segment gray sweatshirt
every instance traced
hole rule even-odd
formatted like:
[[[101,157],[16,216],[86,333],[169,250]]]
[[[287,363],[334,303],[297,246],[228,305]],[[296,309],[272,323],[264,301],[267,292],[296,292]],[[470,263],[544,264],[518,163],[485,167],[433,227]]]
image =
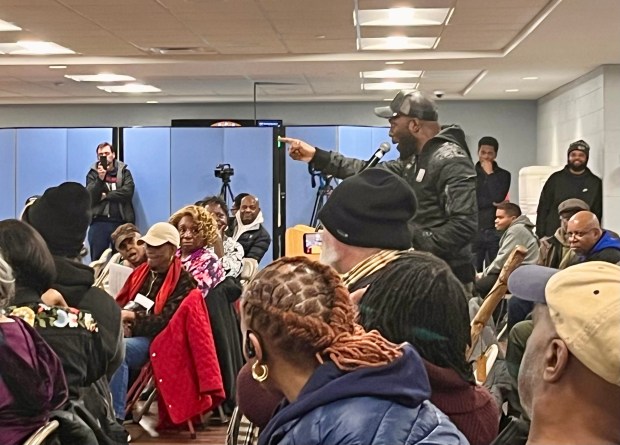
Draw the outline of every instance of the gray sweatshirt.
[[[522,215],[515,219],[503,234],[499,242],[499,249],[496,259],[483,271],[483,277],[493,273],[498,275],[513,249],[518,245],[525,247],[528,251],[522,264],[536,264],[539,256],[539,246],[538,239],[534,232],[535,226],[526,215]]]

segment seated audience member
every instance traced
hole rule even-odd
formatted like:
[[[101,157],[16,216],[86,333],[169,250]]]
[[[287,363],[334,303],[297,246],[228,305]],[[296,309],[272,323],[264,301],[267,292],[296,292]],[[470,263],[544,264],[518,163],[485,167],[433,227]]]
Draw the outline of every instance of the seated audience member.
[[[272,242],[269,234],[263,225],[264,219],[258,200],[255,196],[247,195],[241,200],[241,204],[239,210],[235,216],[234,230],[232,236],[233,240],[239,242],[242,246],[244,250],[244,257],[250,259],[260,262]]]
[[[355,312],[348,293],[337,274],[330,268],[303,257],[278,259],[257,275],[244,294],[241,307],[242,329],[245,335],[245,354],[252,363],[252,376],[260,385],[283,393],[286,399],[259,436],[259,445],[304,443],[321,444],[352,443],[361,444],[383,443],[390,444],[437,443],[446,444],[469,443],[444,414],[429,401],[430,389],[422,361],[415,350],[408,344],[394,345],[375,332],[367,332],[355,322]]]
[[[603,261],[611,263],[616,263],[620,262],[620,240],[617,236],[606,230],[601,229],[599,221],[594,213],[587,211],[580,211],[570,218],[567,227],[567,233],[571,249],[577,254],[572,264],[590,261]]]
[[[244,253],[243,247],[237,242],[227,235],[227,230],[229,221],[228,212],[228,208],[224,200],[217,196],[210,196],[199,202],[204,208],[214,216],[218,224],[218,228],[220,236],[223,241],[223,256],[221,257],[222,263],[226,276],[228,276],[236,278],[240,276],[242,270]]]
[[[178,229],[180,237],[180,246],[175,255],[180,258],[183,266],[192,276],[196,280],[198,287],[206,298],[210,290],[220,283],[224,277],[223,269],[218,257],[213,251],[213,247],[219,238],[216,219],[204,208],[193,204],[182,208],[170,217],[169,223]]]
[[[364,293],[359,302],[359,323],[367,330],[378,330],[387,340],[398,344],[404,342],[412,344],[421,356],[428,375],[432,392],[430,399],[463,433],[472,445],[489,445],[497,435],[499,424],[499,410],[487,389],[476,385],[471,366],[466,359],[464,352],[471,343],[467,298],[463,287],[445,262],[425,252],[408,252],[387,265]]]
[[[134,269],[146,261],[146,253],[143,245],[138,245],[137,241],[141,236],[139,229],[133,224],[127,223],[118,227],[111,235],[111,239],[114,246],[117,251],[109,260],[105,266],[96,277],[95,286],[99,287],[107,291],[110,271],[110,264],[119,264]]]
[[[523,264],[534,264],[538,260],[539,254],[538,239],[534,232],[535,226],[526,215],[522,215],[520,207],[516,204],[509,202],[504,202],[497,205],[496,213],[495,228],[502,233],[499,243],[499,250],[497,256],[489,266],[485,268],[481,275],[477,276],[475,287],[479,295],[484,298],[490,291],[497,280],[501,270],[509,256],[516,246],[520,245],[528,249]]]
[[[528,342],[519,375],[519,390],[522,405],[531,420],[528,445],[549,444],[620,444],[620,350],[620,266],[603,262],[591,261],[560,271],[539,266],[522,266],[509,277],[509,287],[514,294],[535,303],[533,314],[534,327]]]
[[[575,252],[571,249],[567,233],[567,225],[570,218],[579,211],[589,210],[589,205],[580,199],[572,198],[561,202],[558,208],[558,213],[560,217],[560,226],[553,236],[545,237],[540,240],[540,248],[538,264],[544,266],[553,268],[564,269],[574,261]]]
[[[56,272],[53,259],[43,239],[31,226],[16,220],[0,220],[0,250],[13,270],[16,290],[13,305],[10,309],[12,315],[19,316],[33,326],[61,359],[68,386],[70,399],[78,399],[82,388],[87,387],[106,374],[107,363],[101,363],[101,342],[98,337],[96,321],[90,313],[71,308],[50,307],[42,303],[41,294],[50,287],[55,278]]]
[[[213,252],[211,248],[216,240],[220,240],[216,218],[203,207],[194,205],[185,207],[171,216],[170,223],[178,228],[181,238],[181,247],[177,253],[180,257],[185,268],[193,276],[204,295],[207,306],[221,373],[227,397],[223,407],[226,414],[231,414],[235,405],[235,386],[236,376],[243,364],[243,360],[238,322],[232,303],[241,296],[241,287],[238,280],[229,277],[225,278],[222,263]]]
[[[138,371],[148,360],[149,347],[154,337],[164,329],[183,300],[197,286],[190,274],[184,270],[180,259],[174,255],[180,243],[179,233],[170,223],[155,223],[138,242],[146,246],[147,261],[133,271],[115,301],[122,307],[122,318],[127,327],[124,341],[125,349],[125,359],[110,380],[110,387],[117,419],[124,420],[126,399],[129,382],[129,371]]]
[[[67,399],[67,387],[61,364],[57,356],[36,331],[20,318],[4,316],[4,311],[11,302],[15,291],[15,284],[11,268],[0,254],[0,434],[2,445],[20,445],[33,433],[49,421],[50,412],[61,407]]]
[[[123,353],[121,315],[120,310],[112,297],[102,290],[94,287],[94,274],[93,269],[81,263],[79,258],[90,222],[90,197],[85,187],[75,182],[67,182],[55,187],[48,188],[41,197],[32,204],[24,215],[24,221],[30,224],[44,239],[54,260],[56,275],[52,288],[63,296],[69,306],[91,313],[96,320],[102,347],[99,357],[106,366],[106,376],[111,376],[121,362]]]

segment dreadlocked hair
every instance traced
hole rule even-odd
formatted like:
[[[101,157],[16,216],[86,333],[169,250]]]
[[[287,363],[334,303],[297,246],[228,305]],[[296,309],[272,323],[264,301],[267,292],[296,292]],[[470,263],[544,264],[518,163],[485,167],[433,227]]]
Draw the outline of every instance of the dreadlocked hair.
[[[196,225],[201,236],[205,241],[205,245],[208,247],[212,247],[216,243],[218,236],[217,221],[214,216],[203,207],[195,205],[188,205],[175,212],[169,219],[169,223],[173,225],[178,230],[181,219],[185,216],[191,217]]]
[[[360,301],[358,322],[366,329],[376,329],[389,340],[396,343],[409,342],[415,347],[424,359],[437,366],[454,369],[465,381],[473,381],[472,367],[468,363],[465,355],[466,349],[470,342],[470,329],[468,308],[466,295],[463,287],[445,262],[428,253],[413,251],[405,254],[390,264],[380,276],[369,287]]]
[[[401,348],[385,339],[377,331],[367,332],[355,322],[356,314],[348,293],[336,272],[329,267],[302,257],[280,258],[262,270],[249,285],[243,296],[242,310],[247,321],[247,326],[258,334],[266,343],[283,352],[300,351],[300,358],[314,356],[320,364],[329,359],[342,371],[351,371],[359,368],[385,365],[402,355]]]

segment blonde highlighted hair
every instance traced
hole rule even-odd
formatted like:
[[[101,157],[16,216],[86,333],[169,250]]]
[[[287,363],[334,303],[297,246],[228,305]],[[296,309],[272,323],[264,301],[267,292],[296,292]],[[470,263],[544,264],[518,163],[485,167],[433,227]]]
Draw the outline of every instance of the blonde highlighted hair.
[[[205,241],[205,245],[209,247],[213,247],[218,237],[218,225],[214,216],[203,207],[194,205],[188,205],[175,212],[169,219],[169,223],[173,225],[178,229],[178,226],[181,220],[184,216],[188,216],[192,218],[198,229],[200,235]]]

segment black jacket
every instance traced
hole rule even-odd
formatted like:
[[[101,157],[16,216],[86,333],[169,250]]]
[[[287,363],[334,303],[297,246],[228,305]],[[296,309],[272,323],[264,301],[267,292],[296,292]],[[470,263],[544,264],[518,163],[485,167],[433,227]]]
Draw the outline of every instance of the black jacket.
[[[479,161],[475,166],[477,178],[476,181],[476,189],[478,209],[478,230],[495,229],[495,220],[496,208],[493,204],[504,201],[509,191],[511,180],[511,173],[506,170],[499,167],[496,162],[493,162],[493,174],[486,174]]]
[[[236,215],[232,228],[233,232],[232,238],[242,246],[244,251],[244,258],[250,258],[260,262],[267,251],[271,243],[271,237],[263,225],[264,219],[261,211],[256,218],[251,224],[243,225],[240,222],[240,214]]]
[[[404,178],[414,190],[418,203],[417,213],[412,221],[413,237],[412,245],[416,249],[433,253],[447,262],[462,282],[470,282],[473,277],[465,278],[456,271],[472,264],[471,242],[477,230],[476,176],[473,164],[468,152],[463,147],[464,133],[458,126],[452,126],[443,130],[425,144],[420,154],[405,159],[391,160],[378,165]],[[312,164],[315,168],[338,178],[346,178],[359,172],[365,165],[365,161],[345,157],[337,152],[328,152],[317,148]]]
[[[119,365],[124,354],[124,346],[122,342],[123,337],[121,327],[121,313],[120,308],[112,297],[104,291],[98,288],[92,287],[94,283],[94,273],[93,269],[76,261],[54,255],[54,260],[57,273],[57,280],[51,287],[61,293],[69,306],[90,312],[97,322],[101,344],[99,355],[102,367],[100,374],[106,374],[109,378]]]
[[[97,171],[97,163],[93,164],[87,175],[86,182],[86,186],[91,198],[92,217],[96,220],[97,217],[110,218],[110,203],[117,203],[119,208],[121,220],[126,223],[135,223],[135,215],[132,202],[135,187],[131,172],[123,162],[119,161],[115,161],[117,168],[117,179],[116,190],[110,191],[104,181],[99,178]],[[102,193],[106,193],[106,198],[102,199]]]
[[[583,174],[577,175],[571,173],[567,165],[565,168],[552,174],[545,183],[542,190],[537,211],[536,232],[540,239],[544,236],[552,236],[560,225],[558,210],[559,204],[567,199],[574,198],[580,199],[587,203],[590,207],[590,211],[596,214],[600,221],[602,218],[602,181],[587,168]]]

